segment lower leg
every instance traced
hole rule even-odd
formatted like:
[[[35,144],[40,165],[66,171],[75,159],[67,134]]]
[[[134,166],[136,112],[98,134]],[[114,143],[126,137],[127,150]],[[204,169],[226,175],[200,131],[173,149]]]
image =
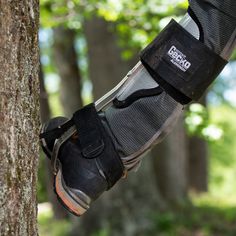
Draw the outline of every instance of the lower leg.
[[[182,112],[184,105],[193,98],[199,96],[208,83],[220,70],[224,62],[216,53],[226,55],[233,51],[235,39],[230,36],[226,44],[220,43],[221,49],[215,44],[211,47],[211,40],[208,35],[218,35],[206,33],[206,29],[199,19],[194,19],[197,11],[194,4],[192,9],[180,22],[181,27],[176,23],[172,22],[153,43],[148,46],[141,55],[142,61],[134,68],[117,88],[93,105],[87,106],[74,114],[73,118],[64,124],[65,120],[60,118],[52,119],[46,127],[45,125],[41,137],[42,145],[45,152],[52,161],[55,176],[56,192],[60,200],[72,212],[77,215],[81,215],[88,209],[89,205],[105,191],[111,188],[122,176],[125,171],[133,169],[140,163],[143,154],[155,144],[161,141],[170,130]],[[200,77],[196,78],[196,71],[204,64],[213,62],[214,67],[207,68],[207,73],[201,72]],[[197,54],[192,56],[202,58],[204,62],[190,59],[188,46],[193,48]],[[186,36],[193,45],[186,46],[186,42],[176,41],[175,36],[186,41]],[[207,56],[212,55],[214,60],[206,61],[198,50]],[[196,79],[191,81],[185,76],[189,73]],[[166,45],[171,39],[175,44]],[[178,80],[183,86],[178,84],[172,85]],[[166,71],[166,66],[171,68]],[[201,40],[200,44],[196,39]],[[167,34],[170,38],[166,39]],[[173,29],[173,32],[168,29]]]

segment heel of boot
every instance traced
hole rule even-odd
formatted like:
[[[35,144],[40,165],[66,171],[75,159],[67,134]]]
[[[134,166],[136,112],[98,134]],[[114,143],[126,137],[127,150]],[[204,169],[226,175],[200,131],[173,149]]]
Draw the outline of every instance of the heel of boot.
[[[74,193],[65,185],[61,171],[61,168],[59,168],[59,170],[56,176],[55,177],[54,183],[55,187],[55,192],[57,196],[57,197],[62,205],[73,214],[77,216],[81,216],[82,215],[89,209],[89,205],[91,201],[89,197],[84,193],[81,191],[76,190],[76,194]]]

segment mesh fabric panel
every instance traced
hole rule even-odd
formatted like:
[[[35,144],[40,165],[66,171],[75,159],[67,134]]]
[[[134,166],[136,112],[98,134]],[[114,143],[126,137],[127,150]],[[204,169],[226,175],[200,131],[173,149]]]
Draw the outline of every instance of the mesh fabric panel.
[[[204,42],[210,49],[214,50],[217,54],[221,55],[228,43],[232,45],[231,49],[227,54],[231,54],[235,46],[236,39],[234,35],[232,39],[232,34],[235,34],[236,26],[236,1],[234,0],[189,0],[190,7],[193,11],[200,22],[203,29],[204,35]],[[227,58],[231,55],[226,55]],[[228,42],[232,40],[235,42]]]
[[[107,127],[109,127],[115,138],[115,145],[117,149],[121,156],[128,156],[140,150],[140,148],[146,144],[161,128],[165,122],[174,112],[178,112],[182,110],[182,106],[176,102],[176,101],[166,93],[164,91],[161,95],[150,97],[140,99],[128,107],[122,109],[118,109],[113,106],[109,108],[105,111],[106,122],[104,122]]]

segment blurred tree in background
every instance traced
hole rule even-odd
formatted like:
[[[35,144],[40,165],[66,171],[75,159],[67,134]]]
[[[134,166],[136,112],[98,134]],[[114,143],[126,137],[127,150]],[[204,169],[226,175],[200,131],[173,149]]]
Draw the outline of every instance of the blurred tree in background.
[[[175,231],[173,221],[177,221],[178,214],[189,214],[195,200],[190,197],[192,192],[199,193],[208,191],[210,185],[210,193],[216,196],[219,189],[232,183],[236,170],[236,154],[235,123],[232,127],[233,119],[227,119],[221,115],[223,111],[231,117],[235,117],[234,104],[227,94],[231,90],[236,88],[236,71],[232,72],[227,76],[217,80],[208,94],[202,99],[201,104],[193,104],[187,109],[186,116],[181,119],[172,133],[146,157],[138,173],[130,173],[127,179],[123,180],[111,191],[107,193],[92,206],[88,213],[80,219],[72,217],[63,212],[53,198],[49,187],[45,188],[50,178],[45,164],[41,163],[38,194],[41,202],[50,201],[53,207],[55,219],[67,219],[64,224],[51,226],[62,230],[53,231],[47,230],[41,235],[103,235],[121,235],[128,236],[155,235],[163,231],[170,235],[196,235],[185,231],[186,225]],[[138,60],[138,52],[148,44],[172,18],[179,19],[184,15],[189,2],[182,0],[145,0],[121,1],[109,0],[41,0],[41,19],[40,42],[42,67],[41,86],[45,84],[46,90],[42,86],[41,95],[42,100],[41,107],[42,121],[50,116],[63,115],[70,117],[73,112],[88,103],[99,98],[116,85],[135,64]],[[227,193],[236,194],[236,189],[226,187]],[[218,228],[212,225],[208,226],[217,232]],[[202,225],[194,220],[193,225]],[[183,225],[180,217],[178,225]],[[203,235],[209,235],[203,230]],[[67,228],[63,232],[63,225]]]

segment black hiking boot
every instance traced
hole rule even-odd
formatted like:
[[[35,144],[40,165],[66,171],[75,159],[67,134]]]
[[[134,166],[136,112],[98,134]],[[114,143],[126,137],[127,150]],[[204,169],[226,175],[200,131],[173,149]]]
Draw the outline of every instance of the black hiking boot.
[[[110,139],[102,125],[93,105],[90,105],[75,113],[71,121],[63,117],[59,117],[52,119],[42,127],[40,138],[42,148],[45,154],[51,159],[53,171],[55,176],[54,181],[54,189],[57,196],[62,205],[76,216],[79,216],[86,212],[92,202],[98,198],[103,192],[109,189],[122,177],[124,169],[122,162],[116,152]]]

